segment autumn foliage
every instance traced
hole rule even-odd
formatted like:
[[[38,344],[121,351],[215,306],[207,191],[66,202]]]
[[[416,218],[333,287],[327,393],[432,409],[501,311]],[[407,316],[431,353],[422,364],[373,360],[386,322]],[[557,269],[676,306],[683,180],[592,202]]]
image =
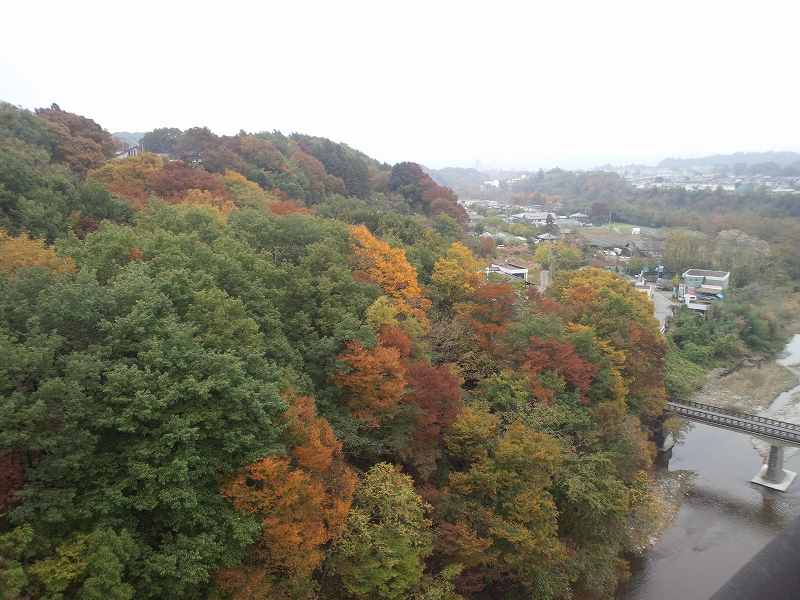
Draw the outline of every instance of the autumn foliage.
[[[473,600],[487,598],[613,598],[628,557],[650,536],[635,511],[647,503],[654,430],[663,405],[665,344],[649,301],[621,277],[596,269],[567,270],[583,263],[583,253],[568,245],[539,246],[558,273],[549,290],[486,279],[470,247],[492,255],[493,241],[479,242],[459,226],[466,216],[454,195],[413,162],[388,166],[325,138],[275,132],[218,136],[205,127],[158,129],[145,135],[145,146],[160,153],[109,161],[108,134],[91,121],[52,107],[34,114],[0,103],[0,474],[0,598],[39,598],[301,600]]]
[[[353,226],[350,230],[354,245],[356,275],[379,286],[384,293],[393,300],[395,307],[400,314],[414,318],[421,324],[427,324],[427,311],[430,306],[430,301],[424,297],[418,282],[416,270],[408,261],[402,249],[392,247],[387,243],[373,236],[365,226]]]
[[[478,345],[487,351],[496,352],[502,344],[503,337],[514,314],[515,309],[516,295],[512,286],[506,283],[487,283],[477,289],[468,302],[464,302],[456,306],[456,312],[459,317],[467,322],[469,326],[475,334]]]
[[[463,224],[469,220],[465,209],[458,204],[456,195],[451,189],[437,184],[418,164],[409,162],[394,164],[388,183],[389,190],[402,194],[416,207],[432,215],[444,214],[452,217]]]
[[[282,216],[292,214],[310,214],[310,209],[301,206],[295,202],[290,200],[281,200],[269,204],[267,208],[273,215]]]
[[[310,585],[310,576],[324,559],[324,547],[341,533],[347,518],[356,482],[355,476],[344,460],[341,443],[337,440],[327,421],[317,415],[313,400],[304,396],[293,396],[287,415],[288,433],[294,445],[287,457],[268,457],[248,466],[225,487],[224,494],[238,510],[256,515],[262,522],[262,533],[243,568],[222,570],[217,575],[218,584],[235,598],[280,597],[278,587],[289,597]],[[276,575],[285,580],[276,584]]]
[[[74,261],[67,257],[60,257],[52,247],[46,246],[42,240],[32,239],[25,235],[17,237],[10,236],[0,229],[0,273],[12,273],[22,268],[38,267],[57,272],[74,272],[76,268]]]
[[[401,358],[406,359],[411,356],[413,349],[412,341],[409,335],[399,327],[395,325],[387,325],[381,326],[379,333],[379,339],[380,345],[386,348],[393,348],[397,350]]]
[[[47,108],[36,109],[36,115],[45,120],[54,139],[54,157],[57,161],[62,162],[81,175],[85,174],[87,170],[98,166],[113,156],[115,148],[111,135],[91,119],[62,110],[58,105],[54,104]]]
[[[145,153],[140,155],[123,160],[111,161],[96,169],[89,172],[88,177],[101,184],[111,193],[126,200],[136,209],[140,209],[145,206],[152,191],[150,187],[150,180],[158,175],[165,165],[163,159],[155,154]]]
[[[422,361],[413,361],[408,366],[409,391],[404,401],[416,409],[415,425],[412,442],[406,451],[407,460],[423,480],[432,474],[441,455],[442,437],[444,432],[455,420],[463,409],[460,380],[447,365],[432,366]]]
[[[14,496],[15,492],[22,488],[25,480],[25,467],[22,454],[14,451],[0,452],[0,517],[11,507],[14,500]]]
[[[348,405],[353,415],[370,425],[377,426],[383,417],[388,414],[397,406],[405,391],[407,370],[402,361],[400,351],[394,347],[386,347],[380,344],[369,350],[356,341],[348,343],[346,352],[339,357],[346,369],[339,372],[335,378],[336,384],[345,391]]]
[[[446,256],[440,258],[435,263],[431,281],[434,292],[444,304],[448,305],[469,299],[484,282],[484,276],[480,264],[474,257],[469,249],[459,242],[453,242],[447,251]]]
[[[552,402],[556,390],[544,384],[542,374],[548,371],[558,375],[564,379],[579,396],[582,402],[587,402],[587,393],[597,370],[596,366],[581,358],[570,343],[556,340],[545,340],[532,336],[522,367],[529,376],[534,394],[537,399],[544,402]]]
[[[609,341],[613,348],[623,353],[625,360],[621,370],[629,389],[629,403],[646,417],[660,414],[666,395],[664,384],[664,360],[666,352],[666,345],[654,315],[651,301],[643,295],[632,290],[630,284],[612,273],[598,269],[582,269],[559,276],[553,287],[563,308],[563,314],[573,322],[592,327],[600,337]]]
[[[227,213],[234,207],[233,197],[229,190],[230,177],[226,180],[222,175],[210,173],[203,169],[190,166],[180,161],[165,161],[157,155],[146,153],[121,160],[111,161],[89,173],[90,179],[100,183],[112,193],[126,200],[136,209],[143,209],[152,196],[174,204],[184,203],[214,206]]]

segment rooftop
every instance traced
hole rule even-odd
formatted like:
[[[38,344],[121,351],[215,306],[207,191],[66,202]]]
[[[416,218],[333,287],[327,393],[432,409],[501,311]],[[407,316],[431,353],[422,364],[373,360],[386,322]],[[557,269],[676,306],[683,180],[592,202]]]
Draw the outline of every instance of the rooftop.
[[[693,277],[705,277],[724,278],[728,276],[730,273],[722,271],[717,271],[701,269],[692,269],[688,269],[683,275]]]

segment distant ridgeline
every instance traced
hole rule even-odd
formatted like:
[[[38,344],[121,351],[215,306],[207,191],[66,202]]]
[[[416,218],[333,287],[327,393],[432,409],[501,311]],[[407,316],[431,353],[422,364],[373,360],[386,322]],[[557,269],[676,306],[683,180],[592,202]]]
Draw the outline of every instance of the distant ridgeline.
[[[682,169],[704,167],[711,167],[743,165],[751,166],[760,164],[773,163],[782,167],[800,163],[800,153],[784,151],[778,152],[740,152],[729,154],[722,154],[693,158],[669,158],[662,160],[657,166],[661,168]]]
[[[113,132],[112,135],[113,139],[119,142],[123,145],[132,146],[137,145],[146,133],[147,132]]]
[[[252,134],[241,132],[234,136],[217,136],[204,126],[189,129],[163,128],[145,133],[121,133],[113,136],[92,120],[63,110],[57,105],[33,112],[0,102],[0,182],[5,196],[0,208],[0,227],[12,232],[23,230],[52,239],[70,227],[84,230],[93,228],[100,219],[121,219],[126,211],[142,209],[152,197],[173,203],[187,201],[217,204],[269,203],[279,212],[314,206],[338,196],[388,203],[401,211],[417,212],[430,217],[448,216],[463,224],[467,218],[453,191],[437,184],[415,163],[383,164],[346,145],[323,138],[300,134],[284,135],[278,131]],[[145,154],[125,152],[125,148],[139,143]],[[110,191],[114,198],[101,198]],[[247,183],[236,183],[237,176]]]

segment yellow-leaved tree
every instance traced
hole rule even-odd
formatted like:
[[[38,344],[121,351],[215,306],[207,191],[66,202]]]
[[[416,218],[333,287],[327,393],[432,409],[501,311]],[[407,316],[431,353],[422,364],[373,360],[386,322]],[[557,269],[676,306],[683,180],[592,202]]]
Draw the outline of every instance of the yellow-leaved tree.
[[[280,200],[277,196],[265,190],[255,182],[249,180],[238,172],[226,169],[223,177],[225,188],[232,198],[236,206],[240,208],[248,207],[265,209]]]
[[[10,236],[6,231],[0,229],[0,272],[12,273],[21,268],[39,267],[58,272],[76,272],[76,265],[71,258],[58,256],[54,249],[45,245],[44,241],[31,238],[24,234],[17,237]]]
[[[432,275],[432,285],[434,297],[444,306],[453,306],[455,303],[465,301],[482,285],[484,278],[479,262],[468,248],[459,242],[453,242],[447,251],[446,255],[436,261]]]

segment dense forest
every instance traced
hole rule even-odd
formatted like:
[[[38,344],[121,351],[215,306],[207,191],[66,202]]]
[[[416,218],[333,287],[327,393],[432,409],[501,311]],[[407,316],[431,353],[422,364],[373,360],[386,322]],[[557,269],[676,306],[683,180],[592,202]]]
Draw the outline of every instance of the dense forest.
[[[0,599],[399,599],[438,600],[610,598],[628,573],[628,558],[647,544],[661,509],[648,484],[655,450],[650,436],[664,405],[666,344],[647,298],[618,276],[600,269],[562,270],[544,296],[521,285],[484,279],[457,197],[414,163],[385,165],[330,139],[275,132],[218,136],[204,128],[155,130],[144,135],[145,153],[118,159],[112,137],[92,120],[52,107],[31,112],[3,103],[0,116]]]

